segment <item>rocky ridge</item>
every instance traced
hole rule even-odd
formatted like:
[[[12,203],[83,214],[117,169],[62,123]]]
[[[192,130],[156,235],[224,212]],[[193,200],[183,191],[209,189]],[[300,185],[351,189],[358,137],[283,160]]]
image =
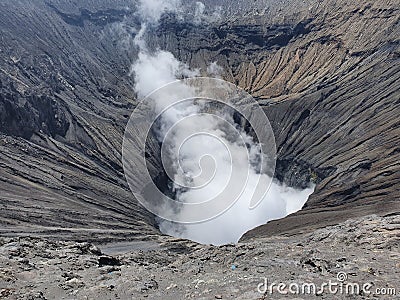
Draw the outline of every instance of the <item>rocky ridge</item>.
[[[200,245],[186,241],[166,238],[158,243],[143,243],[94,245],[87,243],[52,241],[36,238],[1,238],[0,243],[0,294],[3,299],[187,299],[286,299],[287,295],[280,294],[275,288],[272,294],[264,292],[262,285],[258,291],[259,286],[267,278],[269,283],[313,283],[317,286],[330,281],[338,283],[337,274],[343,272],[347,275],[347,282],[361,285],[371,283],[370,294],[359,292],[347,295],[343,293],[330,294],[327,289],[321,295],[291,295],[297,299],[347,299],[351,297],[359,299],[377,299],[377,289],[385,288],[388,295],[379,296],[379,299],[395,299],[400,293],[398,282],[400,267],[400,220],[399,215],[382,217],[372,216],[347,221],[338,225],[318,230],[313,233],[287,237],[259,238],[233,245],[218,247]]]

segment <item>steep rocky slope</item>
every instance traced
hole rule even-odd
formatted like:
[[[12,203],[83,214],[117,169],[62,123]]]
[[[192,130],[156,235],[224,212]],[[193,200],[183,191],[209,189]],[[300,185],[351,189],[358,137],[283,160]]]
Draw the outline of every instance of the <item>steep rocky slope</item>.
[[[47,232],[51,235],[65,233],[81,239],[105,237],[111,228],[114,235],[149,237],[154,233],[153,218],[133,198],[126,185],[120,161],[120,155],[123,131],[134,100],[133,90],[128,75],[130,60],[123,50],[116,55],[113,42],[102,38],[102,31],[108,23],[121,21],[126,13],[124,7],[118,8],[112,2],[96,3],[95,11],[99,10],[98,15],[89,17],[83,13],[75,25],[52,5],[41,2],[22,1],[18,2],[1,2],[1,49],[0,78],[1,84],[0,107],[0,130],[2,134],[0,145],[1,209],[0,217],[4,234],[12,230],[24,232],[32,230],[36,232]],[[64,9],[68,10],[68,3],[64,3]],[[88,9],[94,9],[89,3]]]
[[[205,70],[209,62],[216,61],[225,69],[224,78],[238,84],[259,99],[270,119],[276,135],[278,151],[277,179],[295,187],[305,187],[311,180],[319,184],[302,211],[283,220],[273,222],[249,233],[245,238],[280,232],[296,232],[335,223],[348,218],[375,213],[395,213],[399,211],[400,111],[399,5],[397,1],[330,1],[321,2],[293,1],[278,3],[271,1],[256,1],[254,8],[234,6],[231,1],[205,2],[210,7],[219,4],[223,6],[222,15],[209,23],[195,23],[170,15],[164,16],[149,44],[172,52],[191,66]],[[129,69],[136,53],[131,44],[139,25],[135,15],[135,6],[129,1],[103,1],[70,1],[24,1],[0,3],[0,178],[0,195],[2,234],[25,234],[30,232],[55,236],[63,235],[84,240],[155,237],[154,220],[132,197],[124,180],[120,155],[123,131],[135,101]]]

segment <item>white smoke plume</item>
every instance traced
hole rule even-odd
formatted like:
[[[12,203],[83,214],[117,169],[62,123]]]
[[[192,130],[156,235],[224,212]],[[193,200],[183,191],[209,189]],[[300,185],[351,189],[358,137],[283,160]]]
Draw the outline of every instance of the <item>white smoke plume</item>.
[[[204,3],[199,1],[195,3],[195,7],[194,16],[193,22],[198,25],[204,23],[209,23],[218,22],[222,17],[222,7],[220,6],[216,6],[212,14],[206,11],[206,7]]]
[[[241,197],[227,212],[220,216],[207,222],[196,224],[187,224],[178,226],[170,222],[161,222],[161,231],[167,234],[178,237],[189,239],[200,243],[207,244],[220,245],[238,242],[241,236],[248,231],[260,225],[266,224],[269,221],[282,218],[301,209],[308,198],[314,191],[314,186],[304,190],[298,190],[281,185],[278,183],[273,183],[270,188],[266,197],[257,208],[253,210],[249,210],[248,206],[249,202],[249,193],[251,190],[251,186],[248,187]],[[253,174],[249,181],[257,181]],[[187,198],[193,195],[187,194]]]
[[[204,18],[205,14],[205,5],[201,2],[196,2],[195,14],[194,18],[194,22],[198,24],[201,23]]]
[[[267,194],[259,206],[252,210],[249,209],[249,201],[255,186],[262,176],[266,178],[267,174],[259,174],[255,168],[249,166],[249,161],[256,161],[259,153],[259,146],[244,131],[240,131],[240,136],[246,143],[240,142],[239,137],[235,137],[219,118],[214,118],[209,115],[205,115],[192,122],[179,126],[171,132],[164,131],[162,125],[157,135],[161,142],[169,134],[167,147],[170,159],[176,163],[174,182],[182,182],[187,178],[187,174],[194,175],[202,173],[199,163],[206,154],[212,154],[215,167],[215,173],[212,181],[201,188],[195,189],[181,189],[179,185],[175,185],[176,200],[187,203],[195,203],[207,201],[211,197],[220,193],[225,186],[229,178],[237,175],[229,173],[232,168],[249,172],[249,179],[241,195],[233,206],[226,212],[211,220],[196,224],[178,224],[167,221],[160,221],[160,230],[164,233],[178,237],[190,239],[198,242],[218,245],[237,242],[242,235],[247,231],[270,220],[281,218],[300,209],[314,189],[313,187],[300,191],[273,182]],[[139,49],[138,59],[133,65],[131,69],[135,79],[135,89],[139,98],[143,98],[156,89],[183,77],[193,77],[199,74],[199,70],[192,70],[186,65],[175,58],[173,54],[159,50],[151,52],[147,49],[145,40],[146,36],[147,25],[157,23],[165,11],[179,11],[181,1],[141,0],[139,10],[143,22],[142,29],[135,38],[135,43]],[[192,102],[172,108],[162,114],[161,120],[166,128],[202,110],[202,105]],[[183,84],[176,91],[178,98],[193,96],[191,89]],[[154,100],[153,106],[156,111],[161,107],[165,107],[165,101],[175,95],[165,95]],[[194,131],[206,131],[212,134],[204,136],[200,135],[192,138],[188,142],[182,143],[187,133]],[[207,70],[210,75],[219,76],[224,70],[216,63],[212,63]],[[197,2],[196,16],[202,19],[204,14],[204,4]],[[243,185],[242,176],[232,177],[238,186]],[[194,177],[194,185],[200,183],[205,178],[199,177]],[[225,112],[220,115],[227,120],[233,117]],[[186,214],[183,208],[178,214]]]
[[[216,62],[212,62],[207,68],[207,74],[208,72],[209,76],[212,76],[216,78],[221,78],[221,77],[223,74],[224,69]]]
[[[221,20],[222,18],[222,8],[221,6],[217,6],[214,11],[212,15],[211,16],[211,21],[216,22]]]
[[[181,5],[181,0],[168,0],[170,1],[162,0],[139,0],[139,8],[138,13],[141,18],[143,23],[150,23],[154,24],[158,22],[163,14],[166,12],[179,12]]]
[[[139,98],[143,98],[155,90],[169,83],[174,81],[178,78],[185,77],[192,77],[197,76],[199,72],[196,70],[190,70],[187,65],[184,64],[177,60],[172,53],[164,51],[158,50],[154,53],[150,53],[146,51],[139,52],[138,59],[132,67],[132,70],[135,75],[135,88]]]

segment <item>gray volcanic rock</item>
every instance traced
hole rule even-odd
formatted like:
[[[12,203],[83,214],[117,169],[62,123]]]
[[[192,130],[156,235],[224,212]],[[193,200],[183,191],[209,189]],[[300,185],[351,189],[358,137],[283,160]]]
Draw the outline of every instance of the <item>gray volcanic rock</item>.
[[[235,245],[228,245],[220,247],[204,246],[180,240],[165,239],[155,249],[142,244],[138,250],[136,243],[131,243],[129,248],[113,256],[106,256],[99,251],[106,252],[110,249],[116,249],[117,244],[99,245],[99,248],[90,244],[59,241],[55,242],[36,238],[0,239],[0,263],[3,267],[0,271],[0,296],[5,299],[184,299],[281,299],[289,297],[293,299],[343,299],[347,298],[374,299],[395,299],[399,293],[398,280],[400,270],[399,259],[399,249],[400,220],[399,216],[389,216],[385,217],[369,216],[322,229],[310,234],[300,234],[295,237],[280,237],[260,238]],[[344,272],[347,277],[347,283],[358,284],[360,291],[354,291],[332,294],[326,286],[323,293],[315,295],[315,292],[284,295],[277,291],[277,283],[300,285],[314,283],[319,291],[322,284],[334,283],[339,284],[337,275]],[[272,293],[263,291],[263,285],[259,293],[258,286],[264,284],[264,279],[268,279],[268,284],[276,283]],[[377,290],[386,288],[387,295],[378,296]],[[372,284],[365,294],[361,290],[364,284]]]
[[[304,188],[312,181],[318,185],[303,210],[283,220],[275,221],[246,235],[244,239],[277,233],[294,233],[336,223],[342,220],[373,213],[384,214],[399,211],[400,180],[399,163],[400,104],[399,5],[397,1],[326,1],[322,3],[311,1],[263,1],[235,3],[223,0],[206,2],[208,13],[212,14],[218,5],[222,5],[221,16],[210,23],[191,21],[191,14],[182,19],[174,15],[164,15],[160,25],[149,39],[150,46],[170,51],[193,67],[201,68],[203,75],[210,62],[216,61],[225,68],[224,78],[244,88],[257,98],[269,117],[275,132],[278,149],[277,179],[293,187]],[[121,147],[124,128],[135,103],[130,67],[136,56],[131,40],[139,29],[134,3],[130,1],[26,1],[4,1],[0,2],[0,219],[2,235],[29,234],[72,237],[80,240],[157,238],[158,234],[153,216],[143,209],[132,196],[125,181],[121,164]]]
[[[66,235],[78,239],[87,240],[108,239],[110,234],[122,238],[150,237],[158,233],[154,228],[154,218],[134,200],[124,179],[120,154],[124,127],[133,106],[134,97],[131,79],[127,76],[131,60],[126,50],[115,53],[116,46],[101,34],[109,18],[111,24],[121,20],[121,13],[126,14],[124,7],[119,7],[113,2],[103,2],[109,9],[105,9],[100,2],[96,4],[97,15],[89,17],[83,12],[84,26],[68,23],[54,3],[23,1],[18,2],[4,1],[0,4],[0,28],[1,32],[0,73],[1,90],[0,99],[0,201],[1,209],[0,220],[2,234],[42,234],[56,236]],[[67,10],[68,2],[63,3],[63,8]],[[92,5],[85,9],[93,9]]]

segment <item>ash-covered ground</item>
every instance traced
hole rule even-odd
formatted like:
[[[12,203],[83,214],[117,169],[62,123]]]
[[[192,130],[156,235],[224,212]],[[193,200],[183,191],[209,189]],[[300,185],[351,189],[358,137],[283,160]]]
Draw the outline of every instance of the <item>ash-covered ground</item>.
[[[0,296],[5,299],[180,299],[366,299],[396,299],[400,294],[400,215],[381,217],[372,215],[318,230],[312,233],[295,236],[277,236],[246,241],[238,244],[218,247],[201,245],[182,240],[175,240],[166,237],[153,242],[96,245],[88,243],[54,241],[38,238],[1,238],[0,243]],[[346,293],[346,285],[342,293],[330,293],[327,287],[321,295],[303,294],[291,294],[288,287],[280,293],[275,285],[271,292],[265,289],[265,278],[269,285],[273,283],[297,284],[301,288],[303,283],[313,283],[320,290],[321,285],[330,281],[338,284],[338,274],[347,274],[346,284],[357,284],[362,288],[364,284],[371,284],[369,289]],[[383,296],[376,294],[383,291],[391,294]],[[392,295],[395,288],[397,295]]]

